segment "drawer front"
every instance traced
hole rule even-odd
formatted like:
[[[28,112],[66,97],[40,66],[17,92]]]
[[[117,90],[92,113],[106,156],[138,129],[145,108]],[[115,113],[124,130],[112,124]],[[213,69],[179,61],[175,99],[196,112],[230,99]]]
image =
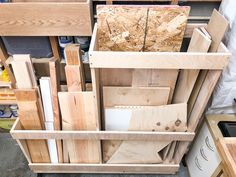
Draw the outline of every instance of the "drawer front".
[[[216,148],[214,141],[206,124],[205,122],[194,144],[189,152],[187,156],[186,161],[189,171],[191,177],[197,177],[202,176],[207,177],[211,177],[215,170],[217,168],[221,161]]]

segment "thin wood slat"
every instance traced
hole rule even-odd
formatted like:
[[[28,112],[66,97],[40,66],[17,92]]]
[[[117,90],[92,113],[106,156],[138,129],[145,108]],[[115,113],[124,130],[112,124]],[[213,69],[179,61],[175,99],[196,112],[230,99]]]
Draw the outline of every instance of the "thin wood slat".
[[[34,163],[30,163],[29,165],[30,169],[36,172],[40,173],[44,172],[53,173],[51,172],[60,173],[90,173],[122,173],[129,173],[134,174],[132,173],[143,174],[174,174],[178,171],[179,167],[179,164],[124,164],[73,164],[52,164]]]
[[[199,70],[182,70],[180,73],[174,95],[173,102],[174,103],[179,103],[188,102],[188,100],[192,91],[193,88],[199,72]],[[203,34],[200,30],[196,29],[195,29],[189,45],[187,53],[188,52],[207,52],[210,46],[211,42],[211,40]]]
[[[84,2],[57,2],[59,3],[51,2],[46,3],[40,2],[36,3],[32,2],[26,3],[4,3],[0,4],[0,26],[1,24],[0,35],[3,36],[90,36],[92,33],[92,19],[90,7],[90,0]],[[14,14],[10,13],[14,11]]]
[[[134,140],[138,141],[141,140],[160,141],[167,140],[174,141],[172,140],[188,141],[192,141],[194,137],[195,133],[191,132],[153,132],[141,131],[143,132],[137,131],[128,131],[130,132],[124,131],[80,131],[74,130],[76,131],[72,131],[64,130],[66,131],[62,131],[32,130],[23,130],[19,128],[16,127],[20,125],[19,117],[14,124],[13,126],[15,127],[11,131],[11,135],[12,135],[14,139],[27,139],[25,140],[32,139],[76,139],[81,140],[85,139],[92,140]]]
[[[53,59],[49,61],[49,67],[51,86],[52,98],[52,102],[54,121],[54,129],[57,130],[61,130],[61,120],[59,107],[58,94],[57,94],[60,89],[60,85],[59,68],[59,64],[60,64],[58,59]],[[56,141],[57,145],[57,149],[59,161],[61,163],[63,163],[63,158],[62,145],[62,141],[60,140],[58,140]]]

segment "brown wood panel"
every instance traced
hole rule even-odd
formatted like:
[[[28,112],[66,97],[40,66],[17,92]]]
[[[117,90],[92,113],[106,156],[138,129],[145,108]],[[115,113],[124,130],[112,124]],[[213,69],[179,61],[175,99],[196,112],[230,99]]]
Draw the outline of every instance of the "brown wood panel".
[[[41,2],[35,3],[31,2],[27,3],[1,3],[0,6],[0,26],[1,24],[0,33],[1,36],[91,36],[92,32],[92,27],[90,6],[90,2],[89,0],[86,2],[73,2],[45,3]]]

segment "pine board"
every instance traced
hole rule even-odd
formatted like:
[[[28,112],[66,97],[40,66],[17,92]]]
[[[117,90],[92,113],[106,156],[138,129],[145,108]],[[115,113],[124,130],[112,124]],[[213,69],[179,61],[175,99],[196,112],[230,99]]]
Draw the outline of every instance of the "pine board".
[[[62,130],[97,130],[97,122],[95,118],[94,102],[93,97],[93,92],[59,92],[59,101],[61,110],[62,118]],[[99,141],[87,140],[66,140],[67,150],[69,154],[69,159],[71,163],[98,163],[100,159],[99,158]]]

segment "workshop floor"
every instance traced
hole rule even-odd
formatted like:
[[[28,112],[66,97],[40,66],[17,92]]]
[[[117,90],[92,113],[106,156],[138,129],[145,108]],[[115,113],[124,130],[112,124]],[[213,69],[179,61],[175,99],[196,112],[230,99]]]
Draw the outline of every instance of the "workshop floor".
[[[187,168],[183,166],[181,166],[179,171],[178,174],[174,175],[132,175],[112,174],[36,174],[31,171],[30,170],[27,165],[27,162],[19,147],[16,142],[16,141],[11,138],[10,134],[6,133],[0,133],[0,176],[3,177],[188,177]]]

